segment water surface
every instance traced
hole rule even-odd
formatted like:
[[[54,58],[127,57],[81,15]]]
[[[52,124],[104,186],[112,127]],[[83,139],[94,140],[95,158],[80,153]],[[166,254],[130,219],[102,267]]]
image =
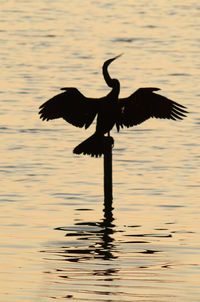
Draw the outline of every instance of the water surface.
[[[200,120],[199,90],[200,66],[199,30],[200,26],[200,7],[198,1],[151,1],[100,1],[31,1],[1,1],[0,36],[1,47],[0,124],[0,165],[1,183],[0,198],[1,278],[0,301],[107,301],[168,302],[199,301],[200,292],[199,288],[200,260],[199,253],[200,231],[199,206],[200,184],[199,170],[200,152],[199,140]],[[123,56],[111,65],[110,74],[121,81],[121,96],[127,96],[139,87],[151,86],[162,88],[161,93],[189,108],[189,116],[182,122],[150,120],[135,128],[125,129],[118,134],[115,129],[111,132],[115,140],[113,155],[114,198],[112,210],[104,211],[103,196],[103,160],[76,156],[71,152],[75,146],[93,132],[95,125],[87,131],[75,128],[61,120],[45,123],[38,119],[38,107],[46,100],[59,92],[59,87],[74,86],[87,96],[101,97],[109,92],[101,75],[101,67],[104,60],[123,52]]]

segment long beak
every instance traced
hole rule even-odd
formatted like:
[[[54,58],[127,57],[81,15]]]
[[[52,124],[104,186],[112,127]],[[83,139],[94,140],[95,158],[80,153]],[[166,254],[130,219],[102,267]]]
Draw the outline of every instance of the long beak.
[[[109,58],[106,62],[105,60],[104,64],[107,68],[108,66],[108,65],[118,58],[122,56],[124,54],[122,53],[118,55],[110,59]]]

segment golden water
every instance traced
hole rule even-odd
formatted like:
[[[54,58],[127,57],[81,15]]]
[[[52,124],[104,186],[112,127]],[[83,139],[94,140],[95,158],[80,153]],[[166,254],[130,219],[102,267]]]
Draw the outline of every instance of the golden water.
[[[113,301],[167,302],[200,301],[200,259],[199,255],[200,241],[200,212],[199,208],[200,182],[199,172],[200,154],[199,136],[200,130],[200,95],[199,91],[200,67],[200,6],[198,0],[180,1],[88,1],[26,1],[2,0],[0,14],[0,51],[1,65],[0,88],[0,172],[1,178],[0,201],[0,260],[0,302],[29,301]],[[114,197],[112,217],[104,217],[103,206],[103,160],[76,156],[71,152],[75,146],[94,131],[95,125],[87,131],[75,128],[61,120],[45,123],[38,119],[38,107],[46,100],[59,92],[59,87],[74,86],[87,96],[101,97],[109,92],[101,75],[101,67],[104,60],[123,52],[123,56],[111,65],[110,74],[121,81],[121,96],[127,96],[139,87],[151,86],[162,88],[162,94],[188,107],[190,112],[187,118],[181,122],[150,120],[137,127],[124,130],[117,134],[115,129],[111,132],[115,140],[113,159]]]

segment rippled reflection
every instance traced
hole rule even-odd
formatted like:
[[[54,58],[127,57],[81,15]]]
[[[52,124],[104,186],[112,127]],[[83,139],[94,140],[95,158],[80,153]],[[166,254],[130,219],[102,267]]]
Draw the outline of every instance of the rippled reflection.
[[[71,239],[75,240],[75,246],[71,243],[68,245],[66,241],[66,246],[61,245],[60,250],[52,251],[51,252],[62,257],[64,261],[78,262],[85,260],[96,259],[108,260],[117,258],[117,256],[113,254],[113,250],[116,253],[115,241],[112,235],[116,232],[113,215],[112,201],[104,201],[104,218],[99,222],[78,222],[73,225],[75,226],[64,226],[55,228],[55,230],[64,231],[67,238],[67,241]]]
[[[154,297],[158,301],[165,301],[165,299],[176,298],[178,293],[175,289],[170,294],[168,291],[169,284],[177,284],[179,286],[183,281],[175,275],[170,281],[167,271],[176,267],[178,263],[174,263],[171,261],[168,253],[170,244],[169,240],[173,240],[172,230],[168,227],[174,223],[165,223],[165,227],[156,228],[153,232],[145,233],[141,233],[142,225],[127,225],[119,228],[115,223],[113,213],[112,202],[104,202],[103,217],[100,222],[88,221],[84,221],[76,222],[72,225],[64,226],[55,228],[56,231],[63,231],[63,235],[66,239],[61,242],[54,243],[52,247],[42,251],[45,255],[44,259],[49,262],[53,261],[54,267],[51,271],[43,272],[55,275],[57,279],[56,283],[59,288],[65,284],[66,290],[69,294],[63,296],[69,298],[85,300],[92,299],[102,301],[104,296],[110,296],[112,302],[115,296],[125,296],[128,301],[135,301],[144,295],[133,294],[138,285],[142,289],[140,282],[145,282],[145,288],[155,292],[152,296],[150,293],[149,299]],[[57,299],[62,298],[59,294],[53,297]],[[98,298],[99,294],[103,298]],[[165,293],[159,293],[160,290]],[[166,288],[164,284],[168,284]]]

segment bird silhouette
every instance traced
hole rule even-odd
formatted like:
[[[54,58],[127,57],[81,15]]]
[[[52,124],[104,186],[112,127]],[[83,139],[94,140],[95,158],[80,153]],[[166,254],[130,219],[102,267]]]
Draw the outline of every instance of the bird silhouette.
[[[178,120],[182,120],[187,115],[186,107],[175,102],[155,92],[161,89],[153,87],[139,88],[127,98],[119,98],[120,84],[117,79],[112,79],[108,72],[108,66],[121,55],[119,55],[104,62],[103,67],[103,74],[106,84],[113,89],[105,96],[101,98],[90,98],[86,97],[76,88],[60,88],[65,91],[55,96],[40,106],[40,110],[39,113],[42,120],[49,120],[58,118],[62,118],[76,127],[85,127],[86,130],[92,123],[97,115],[96,129],[95,133],[76,147],[73,152],[77,154],[86,154],[98,157],[105,153],[105,134],[111,135],[109,134],[114,125],[116,125],[118,131],[122,128],[135,126],[150,118],[154,118]]]

